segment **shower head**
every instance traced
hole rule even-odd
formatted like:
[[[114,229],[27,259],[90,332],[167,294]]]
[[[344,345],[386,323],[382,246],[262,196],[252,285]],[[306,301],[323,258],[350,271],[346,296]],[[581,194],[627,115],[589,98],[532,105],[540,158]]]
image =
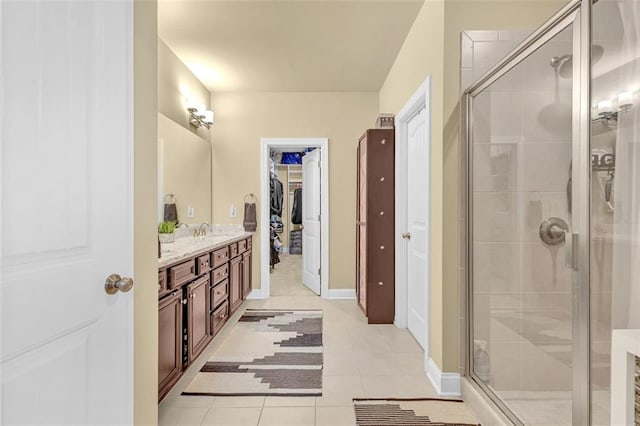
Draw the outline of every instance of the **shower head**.
[[[564,55],[551,57],[550,64],[553,68],[555,68],[560,76],[564,78],[570,78],[572,75],[572,70],[573,54],[566,54]],[[603,46],[593,44],[592,49],[592,63],[596,63],[602,58],[604,51]]]

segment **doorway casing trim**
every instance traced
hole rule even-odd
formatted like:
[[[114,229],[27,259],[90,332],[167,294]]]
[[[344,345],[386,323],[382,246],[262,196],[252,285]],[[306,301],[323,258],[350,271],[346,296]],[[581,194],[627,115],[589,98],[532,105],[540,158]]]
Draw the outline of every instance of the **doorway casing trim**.
[[[408,276],[407,272],[408,256],[407,245],[401,234],[408,230],[408,213],[407,209],[408,197],[408,176],[407,172],[408,154],[408,125],[411,119],[423,109],[426,109],[426,140],[429,146],[428,154],[429,162],[425,166],[429,170],[426,174],[428,181],[429,194],[427,198],[427,216],[426,221],[429,225],[427,232],[428,236],[427,275],[430,280],[431,232],[430,226],[431,214],[431,178],[430,174],[431,150],[431,76],[428,76],[398,113],[395,119],[395,138],[396,142],[395,157],[395,182],[396,204],[395,243],[396,247],[395,274],[396,297],[395,316],[394,322],[397,327],[408,328]],[[422,344],[424,348],[424,368],[427,373],[430,369],[430,281],[427,281],[426,302],[427,313],[425,319],[426,323],[425,340]],[[429,377],[433,381],[437,378]]]
[[[321,298],[329,297],[329,220],[329,155],[328,138],[261,138],[261,167],[260,208],[259,232],[260,238],[260,266],[261,288],[255,290],[249,295],[249,299],[267,299],[270,294],[269,228],[262,223],[270,216],[270,205],[268,201],[270,197],[269,186],[269,177],[268,161],[271,148],[288,148],[293,149],[297,148],[314,147],[320,148],[321,152],[321,245]]]

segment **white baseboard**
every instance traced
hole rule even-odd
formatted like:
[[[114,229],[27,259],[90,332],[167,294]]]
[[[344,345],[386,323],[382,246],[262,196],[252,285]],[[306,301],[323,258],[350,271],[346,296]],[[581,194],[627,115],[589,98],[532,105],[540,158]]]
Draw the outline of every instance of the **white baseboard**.
[[[263,292],[263,289],[253,289],[246,299],[248,300],[259,299],[264,299],[266,298]]]
[[[329,289],[328,294],[326,298],[329,299],[355,299],[356,297],[355,289]]]
[[[439,396],[461,396],[461,377],[459,373],[443,373],[430,357],[426,366],[427,375],[433,385]]]

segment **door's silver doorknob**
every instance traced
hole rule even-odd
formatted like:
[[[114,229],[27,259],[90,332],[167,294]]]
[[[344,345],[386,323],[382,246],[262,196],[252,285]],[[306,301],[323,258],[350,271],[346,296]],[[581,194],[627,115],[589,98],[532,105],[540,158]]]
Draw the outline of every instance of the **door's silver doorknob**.
[[[106,293],[111,295],[116,293],[119,291],[126,292],[130,291],[133,286],[134,282],[132,278],[125,277],[123,278],[117,274],[112,274],[105,280],[105,289]]]
[[[411,234],[408,232],[402,234],[402,238],[409,240],[411,239]]]

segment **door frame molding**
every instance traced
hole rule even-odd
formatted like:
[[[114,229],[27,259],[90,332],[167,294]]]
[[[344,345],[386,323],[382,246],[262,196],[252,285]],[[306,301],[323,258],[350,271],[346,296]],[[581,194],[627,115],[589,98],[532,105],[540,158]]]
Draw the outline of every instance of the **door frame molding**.
[[[268,218],[270,205],[268,201],[270,196],[268,160],[270,148],[287,148],[292,149],[297,148],[316,147],[321,149],[321,242],[321,257],[320,261],[321,267],[321,288],[320,297],[329,298],[329,230],[329,153],[328,138],[261,138],[260,142],[261,160],[260,170],[261,174],[260,181],[260,213],[258,222],[260,241],[260,266],[261,288],[253,290],[248,299],[267,299],[270,295],[270,271],[269,242],[269,229],[263,225],[263,221]]]
[[[395,303],[395,325],[400,328],[408,328],[408,276],[407,272],[408,254],[407,245],[401,234],[406,231],[408,226],[407,208],[408,198],[408,181],[407,168],[408,162],[408,123],[414,116],[424,108],[426,109],[426,139],[429,146],[428,154],[429,160],[427,165],[428,171],[426,175],[428,180],[429,194],[427,198],[427,214],[426,223],[428,223],[427,235],[427,275],[430,279],[431,267],[430,263],[431,247],[431,178],[430,174],[431,162],[431,76],[428,76],[398,113],[395,119],[395,192],[396,196],[395,213],[395,288],[396,292]],[[430,355],[430,282],[427,281],[426,302],[427,313],[425,319],[426,324],[424,348],[425,356],[425,371]]]

